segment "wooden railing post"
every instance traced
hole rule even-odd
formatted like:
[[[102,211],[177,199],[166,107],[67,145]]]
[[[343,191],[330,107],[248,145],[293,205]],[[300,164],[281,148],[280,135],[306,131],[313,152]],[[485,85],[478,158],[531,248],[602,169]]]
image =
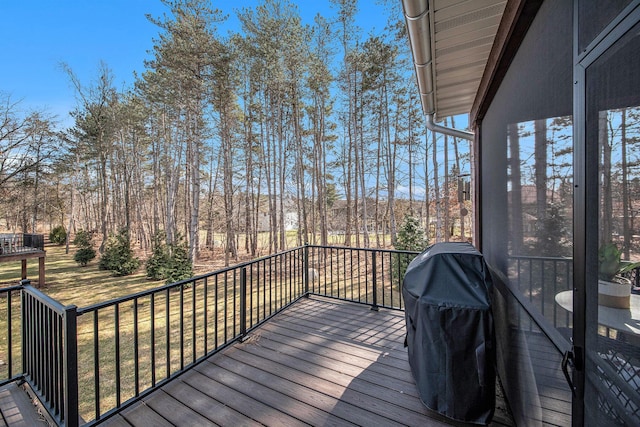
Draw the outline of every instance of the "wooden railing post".
[[[240,332],[240,337],[241,341],[245,339],[246,336],[247,326],[246,303],[247,301],[247,274],[246,267],[242,267],[240,274]]]
[[[79,416],[78,403],[79,405],[77,346],[77,307],[74,305],[65,307],[63,318],[64,338],[63,367],[64,371],[64,425],[67,427],[77,427],[79,424]]]
[[[372,252],[372,271],[373,281],[372,279],[373,292],[372,296],[373,298],[371,310],[378,311],[377,298],[377,281],[376,258],[376,252]]]

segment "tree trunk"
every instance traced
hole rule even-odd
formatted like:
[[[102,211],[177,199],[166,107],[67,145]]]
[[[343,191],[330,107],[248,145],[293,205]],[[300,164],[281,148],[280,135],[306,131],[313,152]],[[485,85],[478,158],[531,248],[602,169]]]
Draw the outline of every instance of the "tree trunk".
[[[466,242],[465,229],[465,214],[464,212],[465,208],[464,185],[464,181],[461,176],[462,174],[461,168],[460,155],[458,143],[458,138],[453,137],[453,141],[456,173],[458,174],[457,180],[462,183],[463,189],[463,193],[461,198],[459,201],[459,207],[458,212],[460,220],[460,231],[461,241]],[[453,116],[451,119],[452,128],[456,128],[455,122]]]
[[[535,120],[535,155],[535,176],[536,198],[536,213],[539,232],[544,239],[555,238],[555,236],[549,236],[546,229],[547,205],[547,130],[546,119]]]
[[[435,235],[435,242],[439,242],[443,241],[442,236],[442,212],[440,192],[439,181],[439,167],[437,157],[437,141],[436,136],[434,132],[432,132],[433,138],[432,152],[433,172],[434,176],[433,180],[434,184],[434,190],[435,212],[436,216]]]
[[[449,163],[448,140],[448,135],[444,134],[444,157],[443,161],[444,165],[444,190],[443,194],[444,204],[444,238],[445,242],[449,242],[451,234],[450,229],[450,197],[449,174]],[[445,127],[449,126],[448,125],[446,118],[444,122]]]
[[[631,236],[631,231],[629,223],[629,219],[631,216],[629,199],[628,176],[627,149],[627,137],[626,133],[627,119],[627,110],[625,107],[621,112],[621,121],[620,125],[621,131],[621,177],[622,193],[623,211],[622,215],[623,223],[623,259],[628,260],[630,256]]]
[[[612,220],[613,216],[611,175],[611,166],[612,147],[609,139],[608,128],[610,124],[607,111],[603,111],[599,113],[599,138],[602,152],[601,189],[602,212],[600,216],[601,238],[605,240],[601,243],[607,243],[612,237]]]
[[[397,149],[395,141],[392,140],[391,135],[391,126],[389,118],[389,107],[388,95],[385,89],[383,98],[384,104],[383,114],[385,126],[385,136],[388,153],[387,151],[388,189],[388,207],[391,238],[392,244],[395,246],[397,239],[397,223],[395,215],[396,205],[395,206],[396,174],[396,153]],[[399,124],[397,122],[398,116],[396,116],[396,122],[394,127],[397,129]]]
[[[430,229],[431,229],[430,222],[430,206],[429,173],[428,163],[429,149],[429,131],[425,131],[425,160],[424,164],[425,172],[425,181],[424,185],[425,191],[425,198],[424,211],[425,221],[424,225],[427,239],[431,242]]]
[[[186,133],[189,140],[188,143],[191,149],[191,162],[189,167],[191,183],[190,190],[191,195],[189,233],[189,259],[193,262],[197,261],[199,254],[199,221],[201,181],[200,174],[200,144],[201,133],[199,129],[199,118],[196,112],[201,102],[197,97],[192,110],[187,113]]]
[[[509,162],[511,171],[510,181],[511,183],[511,195],[510,199],[511,207],[511,228],[510,232],[511,238],[512,254],[517,255],[523,255],[523,247],[524,241],[523,230],[523,221],[522,192],[520,157],[519,132],[517,123],[508,125],[509,152],[510,156]]]

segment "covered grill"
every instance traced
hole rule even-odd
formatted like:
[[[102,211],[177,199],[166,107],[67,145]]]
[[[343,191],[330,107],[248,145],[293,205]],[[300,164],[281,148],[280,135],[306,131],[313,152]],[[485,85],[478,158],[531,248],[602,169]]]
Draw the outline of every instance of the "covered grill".
[[[404,276],[402,293],[404,298],[409,362],[422,401],[430,409],[450,418],[466,422],[487,424],[493,416],[495,405],[495,348],[490,296],[492,285],[490,273],[482,255],[469,243],[439,243],[429,247],[410,263]]]

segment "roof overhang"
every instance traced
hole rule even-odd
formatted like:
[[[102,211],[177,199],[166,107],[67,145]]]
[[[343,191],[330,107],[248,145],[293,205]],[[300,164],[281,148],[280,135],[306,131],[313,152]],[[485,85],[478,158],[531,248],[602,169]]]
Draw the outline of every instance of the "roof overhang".
[[[469,113],[474,103],[507,1],[503,0],[402,0],[421,101],[424,113],[436,122],[450,116]]]

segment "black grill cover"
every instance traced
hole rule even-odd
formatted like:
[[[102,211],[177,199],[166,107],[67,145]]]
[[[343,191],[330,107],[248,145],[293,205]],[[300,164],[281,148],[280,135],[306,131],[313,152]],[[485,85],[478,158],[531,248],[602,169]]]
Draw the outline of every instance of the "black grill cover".
[[[404,276],[402,294],[404,299],[409,363],[422,401],[430,409],[450,418],[466,422],[485,424],[491,421],[495,406],[495,353],[493,323],[490,300],[492,284],[488,268],[481,254],[469,243],[438,243],[429,247],[410,263]]]

